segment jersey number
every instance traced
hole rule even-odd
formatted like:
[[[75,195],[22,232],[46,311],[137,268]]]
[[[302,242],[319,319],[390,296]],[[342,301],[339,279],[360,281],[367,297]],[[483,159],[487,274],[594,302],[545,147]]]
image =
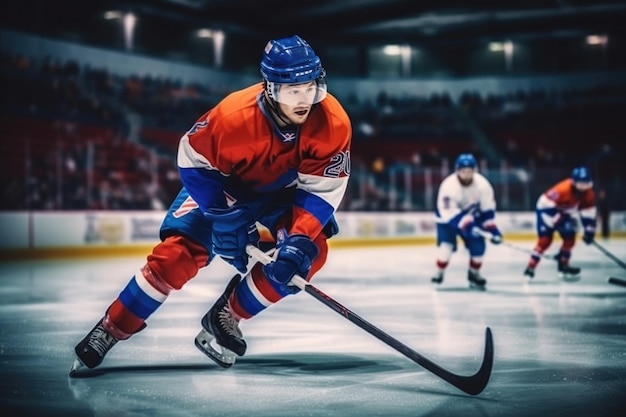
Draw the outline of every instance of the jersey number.
[[[347,175],[351,174],[350,173],[350,154],[350,151],[341,152],[331,158],[331,164],[325,168],[324,172],[324,176],[336,178],[339,177],[342,171]]]

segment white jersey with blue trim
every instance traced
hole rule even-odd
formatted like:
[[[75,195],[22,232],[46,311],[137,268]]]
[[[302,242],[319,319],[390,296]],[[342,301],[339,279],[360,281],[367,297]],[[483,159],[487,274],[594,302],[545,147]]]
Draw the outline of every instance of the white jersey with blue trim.
[[[466,186],[461,183],[455,172],[446,177],[441,183],[437,194],[436,217],[436,223],[448,223],[451,221],[458,221],[459,218],[469,214],[478,214],[490,211],[495,211],[496,207],[493,185],[481,174],[476,171],[473,176],[473,180],[471,184]]]

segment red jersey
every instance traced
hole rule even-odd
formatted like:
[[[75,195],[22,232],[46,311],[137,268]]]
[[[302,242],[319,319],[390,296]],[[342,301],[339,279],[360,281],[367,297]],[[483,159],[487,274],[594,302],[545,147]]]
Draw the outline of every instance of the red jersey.
[[[203,211],[212,207],[221,207],[249,199],[253,199],[255,195],[270,193],[293,186],[297,187],[294,209],[294,222],[289,234],[300,233],[315,238],[340,204],[346,189],[350,168],[351,123],[344,109],[331,94],[312,108],[305,123],[291,129],[280,129],[270,116],[263,94],[263,84],[259,83],[229,95],[198,119],[195,125],[181,138],[178,155],[178,164],[184,186]]]
[[[595,221],[596,214],[595,199],[595,194],[592,187],[582,192],[575,191],[572,179],[568,178],[559,182],[542,194],[537,202],[537,210],[555,210],[557,216],[564,213],[572,215],[578,212],[583,220]]]

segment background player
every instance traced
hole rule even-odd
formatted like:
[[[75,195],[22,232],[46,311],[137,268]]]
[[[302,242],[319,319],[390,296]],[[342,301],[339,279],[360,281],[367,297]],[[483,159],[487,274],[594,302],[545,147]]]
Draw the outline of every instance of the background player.
[[[146,262],[107,309],[104,316],[75,348],[77,359],[74,370],[82,365],[92,368],[100,364],[109,350],[120,340],[127,339],[145,327],[145,322],[166,300],[171,291],[179,289],[219,255],[242,273],[233,278],[222,295],[201,321],[203,329],[195,344],[221,366],[228,367],[247,350],[239,325],[240,320],[249,319],[298,289],[287,284],[295,274],[310,279],[325,263],[328,249],[326,240],[339,231],[333,215],[345,194],[350,166],[351,123],[341,104],[327,91],[325,73],[319,58],[302,38],[294,36],[269,41],[264,49],[260,66],[263,82],[232,93],[203,115],[181,139],[177,159],[183,187],[167,213],[160,230],[161,242],[154,247]],[[277,241],[273,262],[266,266],[257,263],[249,273],[246,244],[259,244],[258,222],[266,226]],[[212,339],[220,346],[213,346]]]
[[[577,231],[577,220],[574,216],[578,214],[583,227],[583,241],[588,244],[592,243],[595,237],[596,225],[596,209],[592,178],[588,168],[583,166],[573,169],[571,177],[563,180],[550,188],[539,197],[536,204],[536,228],[538,236],[538,240],[524,272],[525,277],[534,278],[535,270],[544,252],[551,246],[555,230],[559,234],[562,240],[560,251],[557,255],[559,276],[564,279],[575,279],[580,277],[580,268],[572,267],[569,263]]]
[[[431,281],[439,285],[443,280],[445,271],[453,253],[457,248],[457,236],[461,237],[470,255],[469,267],[467,277],[471,287],[482,289],[486,286],[486,279],[479,274],[486,248],[485,239],[481,236],[472,232],[476,226],[492,234],[491,242],[498,245],[502,240],[502,235],[495,223],[495,215],[496,205],[493,187],[485,177],[477,172],[477,162],[473,154],[465,153],[458,156],[455,163],[455,172],[446,177],[442,182],[438,190],[436,212],[438,256],[436,262],[437,270]]]

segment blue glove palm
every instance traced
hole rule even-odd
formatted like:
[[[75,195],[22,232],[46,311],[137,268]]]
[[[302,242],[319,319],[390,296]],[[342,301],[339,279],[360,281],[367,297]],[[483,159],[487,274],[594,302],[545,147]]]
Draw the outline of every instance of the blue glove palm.
[[[319,250],[315,244],[308,236],[298,234],[290,236],[283,229],[278,233],[277,250],[275,261],[263,266],[263,270],[266,276],[273,281],[280,284],[287,284],[297,274],[303,278],[307,277],[310,271],[313,260],[318,256]]]
[[[249,208],[245,206],[239,206],[225,209],[213,208],[204,213],[205,217],[213,221],[212,232],[212,249],[214,253],[233,266],[241,273],[245,273],[247,269],[248,257],[245,247],[249,244],[257,245],[260,238],[253,214]]]
[[[587,228],[585,228],[582,239],[585,244],[589,244],[593,243],[595,236],[595,229]]]

